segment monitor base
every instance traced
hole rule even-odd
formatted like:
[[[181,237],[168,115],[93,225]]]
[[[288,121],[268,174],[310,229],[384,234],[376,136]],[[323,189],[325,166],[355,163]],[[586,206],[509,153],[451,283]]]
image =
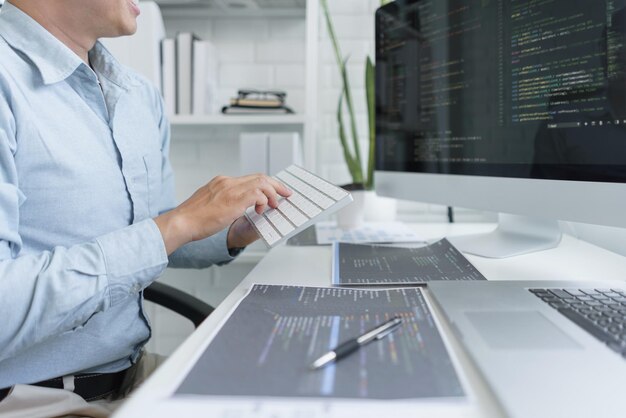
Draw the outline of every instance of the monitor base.
[[[553,220],[506,214],[499,214],[499,220],[497,228],[490,233],[448,237],[449,241],[461,251],[471,254],[488,258],[505,258],[554,248],[561,242],[562,234],[557,220]]]

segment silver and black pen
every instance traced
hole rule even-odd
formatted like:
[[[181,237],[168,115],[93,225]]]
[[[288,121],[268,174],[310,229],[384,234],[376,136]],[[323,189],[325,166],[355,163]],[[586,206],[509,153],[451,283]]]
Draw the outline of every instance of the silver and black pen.
[[[321,368],[346,356],[356,351],[361,347],[373,341],[382,339],[398,328],[402,322],[402,318],[398,317],[395,317],[390,320],[370,330],[358,337],[344,342],[335,348],[321,356],[310,365],[310,369],[315,370]]]

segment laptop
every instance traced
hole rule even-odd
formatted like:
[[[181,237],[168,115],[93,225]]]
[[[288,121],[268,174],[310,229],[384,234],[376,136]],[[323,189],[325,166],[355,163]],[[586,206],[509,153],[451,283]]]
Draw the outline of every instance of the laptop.
[[[428,289],[462,344],[473,359],[504,410],[512,417],[626,417],[626,283],[617,282],[543,281],[492,281],[488,282],[429,282]]]

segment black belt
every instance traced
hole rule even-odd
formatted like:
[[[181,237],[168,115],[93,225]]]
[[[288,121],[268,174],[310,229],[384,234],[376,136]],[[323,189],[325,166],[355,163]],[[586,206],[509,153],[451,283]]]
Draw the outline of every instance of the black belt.
[[[74,392],[87,401],[91,401],[105,398],[110,395],[117,393],[121,388],[127,374],[132,371],[137,365],[135,364],[129,368],[119,372],[113,373],[105,373],[79,374],[74,376]],[[53,379],[31,384],[35,386],[58,389],[64,389],[63,381],[63,377],[58,377]],[[6,397],[9,393],[11,388],[0,389],[0,401]]]
[[[10,390],[10,388],[5,388],[7,389],[0,389],[0,401],[1,401],[9,394]]]

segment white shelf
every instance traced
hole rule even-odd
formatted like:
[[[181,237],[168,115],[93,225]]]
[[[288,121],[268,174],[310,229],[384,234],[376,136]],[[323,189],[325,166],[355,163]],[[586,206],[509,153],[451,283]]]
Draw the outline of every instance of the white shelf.
[[[169,17],[218,17],[222,16],[235,17],[305,17],[306,0],[156,0],[165,15]]]
[[[249,126],[260,125],[264,126],[269,125],[304,125],[306,117],[300,114],[278,115],[218,115],[205,115],[201,116],[193,115],[177,115],[169,117],[172,127],[201,126]]]

